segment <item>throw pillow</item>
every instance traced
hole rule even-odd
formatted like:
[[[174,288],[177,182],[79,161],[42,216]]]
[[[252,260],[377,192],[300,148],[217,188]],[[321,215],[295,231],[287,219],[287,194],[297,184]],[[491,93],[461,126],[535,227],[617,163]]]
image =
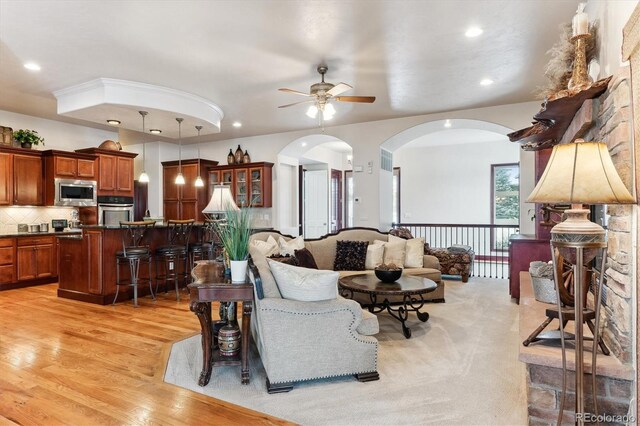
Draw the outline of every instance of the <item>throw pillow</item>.
[[[280,252],[281,255],[294,255],[296,249],[301,249],[305,248],[304,244],[304,240],[302,236],[300,236],[288,241],[284,240],[281,236],[278,241],[279,242]]]
[[[318,301],[336,299],[338,295],[338,283],[339,273],[334,271],[316,270],[288,265],[273,261],[268,259],[267,262],[277,284],[279,290],[283,298],[300,301]]]
[[[336,246],[336,256],[334,262],[334,271],[358,271],[365,270],[365,265],[367,252],[368,242],[364,241],[356,241],[338,240]]]
[[[295,266],[299,266],[297,258],[294,256],[285,255],[285,256],[279,254],[273,256],[267,257],[270,259],[274,261]]]
[[[250,245],[252,245],[267,257],[279,254],[279,247],[277,241],[270,235],[266,241],[260,240],[253,240]]]
[[[249,245],[249,252],[255,266],[257,267],[261,279],[259,283],[254,279],[251,270],[250,273],[254,286],[257,298],[261,299],[265,297],[270,298],[281,298],[281,295],[278,289],[278,287],[268,265],[266,257],[254,246]]]
[[[374,244],[369,244],[367,248],[367,252],[365,262],[365,269],[369,270],[374,269],[378,266],[383,263],[384,251],[384,244],[376,243],[372,243]]]
[[[297,260],[298,266],[306,268],[315,269],[319,269],[312,254],[308,249],[304,248],[299,250],[295,250],[295,257]]]
[[[424,259],[424,238],[415,238],[407,240],[406,245],[406,249],[404,265],[407,268],[422,268]]]
[[[379,240],[375,240],[374,243],[378,243],[380,242],[384,244],[384,252],[383,261],[386,265],[393,264],[400,267],[404,266],[405,255],[406,249],[406,240],[397,237],[389,236],[390,240],[386,242]]]
[[[400,228],[395,228],[389,231],[389,235],[391,235],[405,239],[410,240],[408,239],[413,239],[413,237],[409,229],[402,227],[398,227]]]

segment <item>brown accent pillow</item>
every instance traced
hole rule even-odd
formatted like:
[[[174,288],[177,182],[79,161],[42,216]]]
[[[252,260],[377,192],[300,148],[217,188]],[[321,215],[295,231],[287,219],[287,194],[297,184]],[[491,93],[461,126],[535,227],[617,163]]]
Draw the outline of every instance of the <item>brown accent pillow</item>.
[[[298,261],[295,256],[285,255],[287,256],[281,256],[273,255],[275,256],[270,256],[269,259],[282,263],[287,264],[293,266],[299,266]]]
[[[298,263],[298,266],[311,269],[318,269],[318,267],[312,253],[308,249],[305,248],[301,249],[297,249],[293,252]]]
[[[343,270],[348,271],[358,271],[365,270],[365,266],[368,243],[367,241],[345,241],[337,240],[336,255],[334,262],[334,270],[339,271]]]
[[[409,229],[407,228],[402,227],[398,227],[393,229],[389,231],[389,234],[397,237],[409,240],[409,239],[413,239],[413,237]]]

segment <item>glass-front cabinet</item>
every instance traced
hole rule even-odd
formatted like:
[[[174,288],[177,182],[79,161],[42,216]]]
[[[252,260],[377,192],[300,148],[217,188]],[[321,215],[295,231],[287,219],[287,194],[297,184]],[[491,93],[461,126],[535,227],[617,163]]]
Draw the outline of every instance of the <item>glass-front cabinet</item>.
[[[273,163],[261,162],[236,165],[218,166],[209,169],[209,197],[213,192],[213,187],[217,184],[224,184],[230,187],[236,204],[240,207],[272,207],[272,171]]]

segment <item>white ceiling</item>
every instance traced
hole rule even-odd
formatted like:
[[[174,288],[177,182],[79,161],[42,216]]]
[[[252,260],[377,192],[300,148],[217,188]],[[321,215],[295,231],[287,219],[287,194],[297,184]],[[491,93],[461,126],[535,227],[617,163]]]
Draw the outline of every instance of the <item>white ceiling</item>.
[[[490,131],[474,129],[446,129],[440,131],[429,133],[415,139],[401,148],[407,148],[430,147],[447,145],[448,146],[453,145],[474,143],[497,142],[508,142],[508,136]]]
[[[544,53],[557,41],[559,23],[570,21],[576,9],[577,0],[535,1],[531,0],[333,1],[288,1],[284,0],[206,1],[34,1],[0,0],[0,109],[74,122],[79,119],[57,116],[53,91],[102,77],[136,81],[172,88],[200,96],[220,106],[224,112],[221,133],[205,137],[211,140],[312,128],[318,123],[305,115],[304,105],[279,110],[276,106],[304,99],[276,91],[282,86],[306,92],[320,78],[314,69],[322,61],[329,66],[326,81],[348,83],[355,88],[344,95],[376,95],[375,104],[336,104],[337,114],[328,126],[533,100],[533,90],[544,82],[543,68],[548,58]],[[471,24],[484,28],[484,34],[472,40],[463,34]],[[40,64],[43,70],[33,74],[22,67],[29,60]],[[490,86],[479,86],[480,79],[491,78],[496,82]],[[244,124],[239,130],[230,125],[236,119]],[[108,127],[81,121],[95,127]]]

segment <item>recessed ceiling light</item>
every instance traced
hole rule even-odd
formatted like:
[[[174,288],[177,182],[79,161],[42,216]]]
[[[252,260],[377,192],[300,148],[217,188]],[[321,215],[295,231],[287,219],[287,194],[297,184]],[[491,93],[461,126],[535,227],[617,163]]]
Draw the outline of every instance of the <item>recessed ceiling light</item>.
[[[153,134],[159,134],[163,132],[159,129],[150,129],[149,132]]]
[[[444,127],[446,128],[450,128],[452,125],[451,121],[448,118],[446,121],[445,119]]]
[[[480,84],[483,86],[487,86],[492,84],[495,82],[492,79],[486,78],[482,80],[481,79]]]
[[[238,128],[242,127],[242,123],[238,121],[234,121],[232,124],[233,127]]]
[[[105,121],[110,125],[112,125],[116,126],[121,124],[121,121],[113,119],[109,119]]]
[[[31,71],[40,71],[41,69],[40,65],[34,62],[28,62],[24,64],[24,66],[25,68]]]
[[[483,33],[483,30],[481,28],[477,27],[469,27],[465,33],[466,38],[467,37],[472,38],[479,36]]]
[[[300,145],[303,147],[305,147],[307,144],[308,143],[303,141]]]

